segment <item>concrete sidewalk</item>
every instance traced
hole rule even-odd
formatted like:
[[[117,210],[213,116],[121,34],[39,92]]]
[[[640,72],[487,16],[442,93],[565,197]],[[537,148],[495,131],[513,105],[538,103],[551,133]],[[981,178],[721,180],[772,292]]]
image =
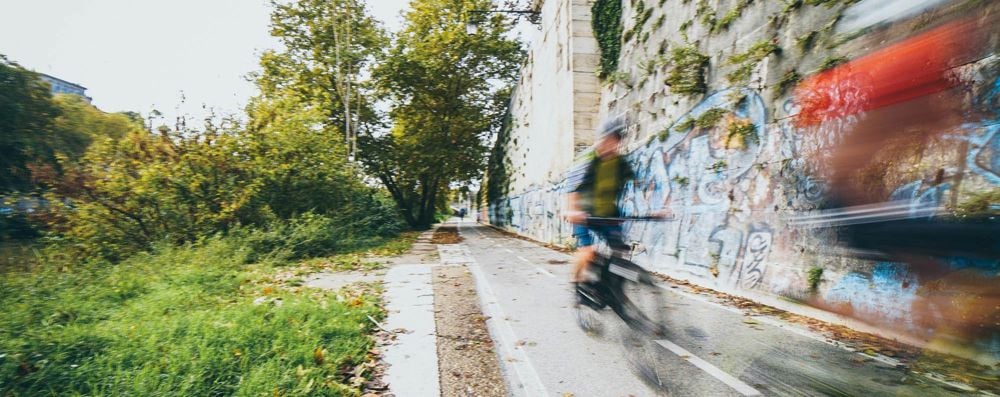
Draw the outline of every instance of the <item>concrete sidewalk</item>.
[[[751,316],[739,309],[727,306],[665,286],[669,333],[657,342],[663,349],[659,352],[671,396],[744,396],[885,395],[942,396],[978,394],[967,386],[934,380],[932,376],[912,372],[900,363],[855,352],[801,326],[764,316]],[[614,333],[597,338],[586,335],[575,322],[569,278],[570,256],[471,222],[463,222],[459,227],[465,242],[452,249],[466,257],[456,260],[467,264],[475,275],[481,300],[512,393],[529,396],[655,396],[627,367],[621,345]],[[621,322],[613,314],[604,316],[605,323],[616,324]]]

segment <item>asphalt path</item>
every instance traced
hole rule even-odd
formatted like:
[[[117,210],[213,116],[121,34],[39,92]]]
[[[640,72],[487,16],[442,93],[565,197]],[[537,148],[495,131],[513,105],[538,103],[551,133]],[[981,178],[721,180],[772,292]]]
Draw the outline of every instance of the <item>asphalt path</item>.
[[[665,286],[663,295],[669,333],[655,340],[655,359],[667,392],[657,392],[645,385],[627,364],[637,350],[622,342],[628,333],[614,314],[605,311],[600,318],[605,330],[600,336],[589,335],[577,325],[569,276],[571,256],[521,239],[513,238],[488,227],[455,219],[464,241],[441,252],[443,262],[467,264],[476,280],[479,297],[512,394],[524,396],[750,396],[941,396],[962,395],[958,389],[908,371],[890,360],[875,359],[842,347],[809,330],[771,318],[749,316],[737,309]]]

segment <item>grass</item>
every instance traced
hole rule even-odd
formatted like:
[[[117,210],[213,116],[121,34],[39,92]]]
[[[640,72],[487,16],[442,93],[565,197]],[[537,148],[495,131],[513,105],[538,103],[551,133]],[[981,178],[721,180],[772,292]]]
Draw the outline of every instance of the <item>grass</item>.
[[[0,295],[5,307],[0,320],[0,395],[256,395],[357,395],[366,374],[356,378],[354,371],[370,359],[372,325],[366,316],[382,317],[377,288],[333,292],[303,288],[285,275],[294,263],[271,260],[249,265],[251,251],[240,237],[216,237],[185,247],[164,246],[114,265],[103,263],[83,264],[39,263],[25,271],[0,273]],[[401,253],[416,238],[416,232],[394,240],[371,241],[371,245],[327,258],[333,263],[352,255]]]

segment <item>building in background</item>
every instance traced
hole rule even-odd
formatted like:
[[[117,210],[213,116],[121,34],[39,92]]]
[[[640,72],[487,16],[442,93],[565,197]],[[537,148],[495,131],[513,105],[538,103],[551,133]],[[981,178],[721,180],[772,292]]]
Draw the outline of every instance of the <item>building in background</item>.
[[[39,73],[40,77],[51,85],[51,91],[53,95],[58,94],[74,94],[83,97],[88,103],[91,102],[92,98],[86,95],[86,87],[52,76],[43,73]]]

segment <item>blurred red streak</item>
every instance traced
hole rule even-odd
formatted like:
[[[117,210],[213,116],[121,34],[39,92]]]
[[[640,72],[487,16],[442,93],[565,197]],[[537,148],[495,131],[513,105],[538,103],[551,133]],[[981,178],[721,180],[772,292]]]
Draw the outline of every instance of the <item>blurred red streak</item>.
[[[983,47],[985,31],[977,20],[964,19],[947,23],[916,36],[876,51],[803,80],[795,89],[795,98],[801,109],[796,118],[796,125],[801,126],[815,125],[824,120],[834,119],[910,100],[954,87],[958,82],[948,77],[948,70],[974,60]]]

